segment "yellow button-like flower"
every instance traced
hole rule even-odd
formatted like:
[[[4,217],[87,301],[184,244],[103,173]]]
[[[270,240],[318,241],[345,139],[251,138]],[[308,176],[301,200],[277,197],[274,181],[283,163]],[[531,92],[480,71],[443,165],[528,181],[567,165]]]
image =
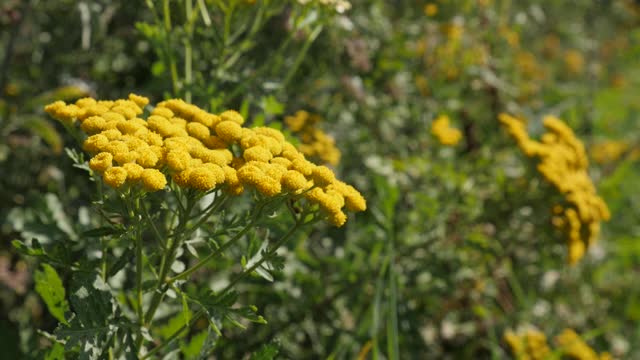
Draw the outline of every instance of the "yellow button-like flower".
[[[124,152],[120,152],[114,155],[114,159],[118,164],[122,165],[126,163],[131,163],[136,162],[136,161],[139,157],[140,156],[138,152],[134,151],[128,151]]]
[[[90,153],[95,153],[103,151],[106,149],[110,142],[108,138],[101,134],[97,134],[91,136],[87,138],[83,144],[83,149]]]
[[[129,100],[130,100],[134,102],[137,106],[141,108],[145,106],[149,103],[149,99],[145,97],[141,96],[132,93],[128,95]]]
[[[137,164],[133,163],[126,163],[122,166],[127,172],[127,182],[133,182],[138,181],[141,177],[144,170],[144,168]]]
[[[93,170],[101,173],[108,169],[112,166],[113,157],[111,153],[105,152],[101,152],[92,158],[89,162],[89,167]]]
[[[160,160],[160,159],[153,146],[152,147],[141,149],[138,152],[139,155],[136,161],[140,165],[146,168],[151,168],[156,166]]]
[[[332,170],[325,166],[317,166],[312,169],[311,178],[317,186],[321,186],[323,187],[328,185],[336,181],[335,175]]]
[[[188,152],[181,150],[171,150],[166,156],[166,162],[170,169],[174,171],[182,171],[186,169],[192,159]]]
[[[345,205],[348,210],[358,212],[365,211],[367,207],[366,205],[366,201],[359,191],[358,191],[352,186],[345,183],[341,181],[336,181],[330,185],[330,188],[333,188],[337,191],[342,194],[345,200]]]
[[[104,173],[103,178],[105,183],[110,186],[114,188],[118,188],[122,186],[126,182],[127,176],[127,171],[123,167],[115,166],[107,169]]]
[[[221,122],[217,125],[215,129],[217,136],[227,143],[232,143],[238,141],[242,136],[242,128],[238,123],[233,121],[226,120]]]
[[[216,174],[210,169],[206,167],[202,166],[200,167],[192,168],[189,174],[188,185],[193,188],[202,191],[208,191],[214,188],[217,184],[216,179]]]
[[[194,122],[192,122],[188,124],[187,123],[186,127],[188,134],[199,140],[203,141],[207,140],[210,136],[210,132],[209,128],[204,125],[200,123]]]
[[[265,148],[260,146],[254,146],[244,151],[243,156],[246,161],[250,161],[267,162],[272,158],[271,152]]]
[[[169,109],[165,107],[156,107],[151,111],[151,115],[155,115],[163,117],[167,119],[169,119],[173,117],[174,115],[174,113]]]
[[[238,124],[238,125],[242,125],[244,123],[244,119],[241,115],[241,114],[234,110],[227,110],[220,114],[220,118],[224,121],[232,121]]]
[[[289,167],[289,168],[297,171],[301,173],[306,176],[310,176],[316,166],[312,163],[308,161],[303,158],[297,158],[293,159]]]
[[[158,191],[164,189],[167,183],[166,177],[159,170],[155,169],[144,169],[141,176],[142,183],[145,190],[152,192]]]
[[[294,170],[289,170],[281,177],[281,183],[283,187],[291,193],[298,194],[305,190],[309,187],[308,182],[304,175]]]
[[[106,120],[99,116],[93,116],[84,120],[81,125],[81,129],[86,133],[90,135],[96,134],[106,129]]]
[[[108,140],[112,141],[115,140],[120,140],[122,136],[122,134],[119,130],[115,129],[111,129],[103,131],[99,134],[106,136]]]
[[[109,111],[106,112],[101,114],[99,117],[103,118],[106,121],[112,121],[117,123],[124,122],[126,121],[125,117],[121,114],[115,112]],[[85,122],[90,119],[92,118],[86,118]]]

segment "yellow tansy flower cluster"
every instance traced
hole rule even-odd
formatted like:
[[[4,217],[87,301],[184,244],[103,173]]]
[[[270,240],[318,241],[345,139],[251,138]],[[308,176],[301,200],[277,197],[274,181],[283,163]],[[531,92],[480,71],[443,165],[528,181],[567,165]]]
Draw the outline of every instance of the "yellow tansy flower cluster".
[[[589,150],[591,157],[596,163],[600,164],[604,164],[617,161],[631,148],[627,142],[614,140],[607,140],[595,144],[590,147]]]
[[[342,208],[352,211],[365,211],[367,202],[355,188],[337,179],[329,168],[313,164],[288,141],[280,131],[265,127],[246,128],[242,126],[244,119],[237,111],[229,110],[216,116],[180,99],[172,99],[158,103],[146,120],[138,117],[148,103],[148,99],[131,93],[128,100],[98,101],[90,98],[80,99],[74,104],[66,104],[60,101],[49,105],[44,109],[55,118],[69,124],[80,122],[80,127],[88,136],[84,143],[84,149],[93,155],[89,163],[90,168],[102,174],[105,183],[115,188],[128,184],[134,185],[140,183],[148,191],[162,190],[167,183],[167,175],[180,187],[206,191],[220,187],[231,194],[240,195],[247,185],[268,198],[282,193],[302,196],[313,204],[317,204],[335,226],[341,226],[347,220]]]
[[[547,181],[553,185],[564,197],[567,207],[555,206],[554,211],[557,215],[554,219],[554,224],[562,228],[567,233],[569,250],[568,261],[573,264],[580,260],[584,254],[587,247],[595,241],[599,233],[601,221],[606,221],[611,217],[607,206],[603,199],[597,195],[596,190],[588,173],[588,161],[583,143],[578,139],[570,128],[558,118],[547,116],[544,120],[544,125],[548,132],[543,135],[541,141],[535,141],[530,138],[522,121],[507,114],[500,114],[499,119],[507,129],[509,133],[517,142],[521,150],[529,157],[540,159],[537,169]]]
[[[521,360],[544,360],[551,354],[551,350],[547,342],[546,336],[541,332],[535,329],[529,329],[516,333],[509,330],[504,333],[504,340],[509,346],[516,359]]]
[[[561,334],[556,337],[555,339],[562,352],[562,354],[570,358],[578,360],[611,360],[612,356],[607,352],[599,354],[594,350],[572,329],[564,329]]]
[[[450,127],[450,121],[448,115],[440,115],[432,122],[431,129],[431,133],[438,138],[439,142],[444,145],[452,146],[457,144],[461,140],[462,136],[461,131],[455,128]]]
[[[328,164],[335,165],[339,163],[341,156],[341,152],[335,145],[334,139],[319,128],[318,124],[321,120],[320,116],[301,110],[296,112],[293,116],[289,116],[285,117],[285,123],[290,130],[299,137],[302,143],[298,147],[299,151],[305,155],[312,158],[316,158]]]
[[[570,49],[565,52],[564,57],[565,66],[568,71],[573,74],[578,74],[583,72],[585,65],[585,61],[582,53],[574,49]]]
[[[159,169],[163,153],[162,146],[163,138],[149,129],[146,121],[136,116],[143,114],[143,107],[148,104],[148,99],[133,94],[127,99],[112,101],[97,101],[91,98],[84,98],[79,100],[74,104],[68,105],[61,101],[55,102],[45,107],[46,112],[59,120],[68,124],[79,123],[81,128],[88,136],[83,146],[86,151],[93,155],[89,163],[91,169],[102,174],[106,184],[117,189],[125,184],[140,184],[148,191],[157,191],[163,189],[166,184],[166,179]]]
[[[504,339],[514,356],[518,360],[539,360],[551,358],[552,352],[557,352],[568,358],[579,360],[611,360],[612,358],[610,354],[606,352],[599,354],[594,350],[577,334],[571,329],[564,329],[562,333],[555,338],[558,348],[552,350],[548,343],[545,335],[538,330],[530,328],[516,333],[508,329],[504,335]]]
[[[438,5],[434,3],[428,3],[426,4],[425,4],[423,9],[426,16],[431,17],[437,15],[438,11]]]

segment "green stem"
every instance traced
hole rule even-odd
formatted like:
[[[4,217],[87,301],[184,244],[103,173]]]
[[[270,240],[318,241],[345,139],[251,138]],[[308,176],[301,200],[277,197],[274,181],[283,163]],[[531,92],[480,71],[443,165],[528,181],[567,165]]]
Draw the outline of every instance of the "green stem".
[[[152,321],[156,311],[167,289],[165,282],[172,264],[175,259],[175,255],[177,250],[182,243],[184,230],[189,219],[189,215],[192,209],[194,204],[192,200],[188,198],[185,210],[181,213],[180,220],[177,231],[172,238],[170,247],[163,255],[161,262],[158,280],[150,306],[144,318],[147,325]]]
[[[297,219],[295,225],[275,243],[271,250],[265,254],[266,255],[250,268],[244,271],[234,278],[228,286],[224,288],[220,294],[225,294],[236,284],[245,277],[252,272],[265,261],[272,257],[281,245],[282,245],[303,225],[302,220]],[[167,346],[176,339],[187,329],[197,322],[205,313],[205,309],[200,309],[191,319],[189,323],[184,325],[170,336],[165,342],[159,345],[140,359],[146,359],[153,355]]]
[[[168,338],[161,344],[156,347],[140,358],[142,360],[146,359],[154,355],[161,350],[169,345],[175,340],[187,329],[194,325],[200,318],[206,312],[201,308],[191,319],[188,324],[185,324],[181,327]]]
[[[192,21],[193,11],[192,0],[185,0],[185,13],[187,21],[188,21],[186,30],[187,36],[184,42],[185,50],[185,93],[185,101],[191,103],[191,96],[192,96],[190,87],[192,83],[192,51],[191,38],[193,34],[193,25]]]
[[[152,229],[157,239],[160,243],[164,251],[165,249],[166,251],[166,244],[155,223],[151,218],[145,205],[143,204],[141,205],[143,211],[142,215],[146,218],[145,219]]]
[[[237,283],[248,275],[252,273],[261,265],[266,261],[271,259],[278,249],[281,246],[299,229],[302,224],[300,221],[296,221],[295,225],[282,237],[275,243],[271,249],[259,260],[249,268],[245,270],[238,275],[222,290],[221,294],[225,294],[231,290]]]
[[[313,30],[307,39],[303,47],[298,54],[293,65],[289,69],[289,71],[282,83],[281,89],[286,89],[288,84],[292,79],[295,74],[302,63],[311,45],[316,39],[322,31],[323,27],[324,26],[320,25]]]
[[[215,251],[199,261],[199,262],[192,267],[175,276],[171,278],[166,281],[169,285],[178,280],[185,278],[205,265],[207,262],[223,253],[227,248],[244,235],[255,225],[255,222],[251,221],[238,233],[231,239],[226,242]]]
[[[172,54],[172,49],[170,36],[172,32],[171,20],[170,5],[170,0],[164,0],[163,3],[164,27],[165,33],[164,40],[164,44],[167,61],[170,71],[172,82],[172,88],[174,96],[179,96],[178,92],[179,88],[177,67]]]

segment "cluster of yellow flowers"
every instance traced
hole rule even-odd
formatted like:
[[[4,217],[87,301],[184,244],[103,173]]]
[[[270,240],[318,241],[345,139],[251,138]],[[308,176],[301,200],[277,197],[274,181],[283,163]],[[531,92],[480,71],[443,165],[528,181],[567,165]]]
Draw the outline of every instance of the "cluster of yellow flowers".
[[[336,179],[334,174],[328,167],[314,165],[288,141],[280,131],[266,127],[247,128],[242,126],[244,119],[237,111],[229,110],[216,116],[180,99],[172,99],[158,103],[146,120],[138,117],[149,102],[147,98],[131,94],[128,100],[99,101],[89,98],[80,99],[74,104],[66,104],[60,101],[48,105],[45,110],[56,119],[69,124],[80,122],[80,128],[88,135],[83,148],[94,156],[88,164],[94,171],[102,173],[105,183],[115,188],[128,184],[134,186],[140,182],[147,191],[157,191],[163,189],[167,183],[166,173],[180,187],[208,191],[223,186],[224,191],[236,195],[242,194],[245,186],[254,188],[263,195],[270,197],[282,194],[302,196],[312,204],[317,204],[327,216],[329,221],[339,227],[347,220],[342,208],[352,211],[365,211],[367,202],[358,191],[350,185]]]
[[[607,351],[599,354],[594,350],[572,329],[564,329],[562,333],[555,338],[555,339],[563,354],[574,359],[585,360],[611,360],[612,357]]]
[[[596,163],[600,164],[604,164],[617,161],[631,148],[627,142],[614,140],[608,140],[601,142],[592,145],[589,149],[591,157]]]
[[[546,360],[551,353],[551,349],[547,343],[547,339],[543,332],[530,328],[518,333],[515,333],[509,330],[505,332],[504,339],[511,349],[512,352],[518,360]]]
[[[574,49],[570,49],[565,52],[564,57],[565,66],[569,73],[574,74],[579,74],[583,72],[585,65],[585,61],[584,57],[580,51]]]
[[[441,144],[446,145],[452,146],[457,144],[461,140],[462,136],[461,131],[455,128],[450,127],[450,121],[448,115],[440,115],[432,122],[431,129],[431,133],[438,138]]]
[[[567,233],[569,250],[568,259],[572,265],[581,259],[585,252],[587,247],[595,241],[600,231],[600,221],[606,221],[611,217],[607,206],[603,199],[597,195],[596,190],[588,173],[588,161],[583,144],[566,124],[559,119],[551,116],[544,117],[544,125],[548,132],[543,135],[540,142],[531,139],[528,134],[524,122],[505,113],[499,115],[499,119],[517,143],[521,150],[529,157],[540,159],[537,169],[549,183],[553,185],[564,197],[567,206],[555,205],[554,210],[555,216],[553,220],[554,225],[560,227]]]
[[[423,10],[426,16],[431,17],[437,15],[438,11],[438,5],[434,3],[427,3],[426,5],[425,3]]]
[[[317,126],[321,119],[319,115],[311,114],[303,110],[297,111],[293,116],[285,117],[285,123],[291,132],[299,136],[302,143],[298,146],[298,150],[308,157],[315,158],[332,165],[337,165],[341,157],[341,152],[335,145],[335,140],[323,131]]]
[[[550,358],[553,352],[557,352],[569,358],[580,360],[611,360],[612,357],[607,351],[599,354],[594,350],[572,329],[564,329],[562,333],[555,338],[558,348],[553,351],[549,346],[545,335],[541,332],[535,329],[530,328],[516,333],[509,330],[504,333],[504,340],[509,346],[516,359],[521,360],[541,360]]]

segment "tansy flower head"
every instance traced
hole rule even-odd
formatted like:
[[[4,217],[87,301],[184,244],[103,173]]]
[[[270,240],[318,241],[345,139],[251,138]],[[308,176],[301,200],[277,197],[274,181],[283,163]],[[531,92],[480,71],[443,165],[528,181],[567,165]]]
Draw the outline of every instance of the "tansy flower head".
[[[449,117],[445,115],[441,115],[433,121],[431,129],[432,134],[437,137],[441,144],[450,146],[455,145],[460,141],[462,137],[462,133],[457,129],[450,127]]]
[[[127,181],[137,181],[141,178],[142,174],[145,169],[141,166],[137,164],[133,163],[126,163],[122,166],[127,172]]]
[[[111,153],[105,152],[101,152],[92,158],[89,163],[89,167],[93,170],[101,173],[108,169],[112,166],[113,157]]]
[[[272,197],[281,194],[293,196],[303,201],[318,205],[328,221],[337,226],[342,226],[348,218],[342,209],[361,212],[367,208],[363,197],[352,187],[337,180],[332,170],[306,160],[304,154],[287,141],[280,131],[266,127],[246,128],[242,126],[244,120],[238,112],[231,110],[215,115],[176,98],[158,103],[146,119],[140,117],[149,99],[131,93],[128,99],[112,101],[98,101],[88,98],[78,100],[75,105],[56,102],[46,106],[47,112],[60,121],[69,122],[79,118],[81,128],[88,136],[82,147],[93,156],[88,165],[95,171],[102,174],[105,183],[115,189],[126,185],[152,192],[164,189],[169,175],[177,186],[206,192],[215,189],[239,196],[247,188],[255,189],[261,196]],[[315,128],[308,137],[330,144],[326,135]],[[306,125],[318,123],[318,117],[311,116],[303,120]],[[317,152],[320,146],[315,144],[312,150]]]
[[[148,191],[153,192],[161,190],[166,186],[167,182],[166,177],[159,170],[155,169],[144,169],[141,175],[141,179],[143,184],[143,188]]]
[[[224,121],[232,121],[240,125],[244,124],[244,119],[241,115],[241,114],[236,111],[232,110],[228,110],[220,114],[220,118]]]
[[[298,147],[299,152],[312,159],[317,159],[325,163],[336,165],[340,162],[341,153],[335,145],[334,139],[317,126],[321,118],[317,115],[312,115],[305,111],[299,111],[293,116],[286,116],[285,123],[294,134],[300,137],[301,143]],[[290,154],[290,149],[282,149]],[[284,157],[291,157],[288,154]]]
[[[556,117],[548,116],[544,118],[543,123],[548,132],[542,136],[542,141],[536,141],[530,138],[523,122],[507,114],[500,114],[499,119],[516,142],[525,155],[539,159],[537,168],[539,173],[563,195],[565,200],[570,206],[561,214],[555,215],[552,221],[566,233],[568,245],[568,260],[570,264],[576,264],[584,255],[588,247],[594,242],[598,235],[601,221],[607,221],[610,215],[606,204],[602,198],[597,195],[596,190],[588,174],[588,161],[583,143],[577,138],[569,126]]]
[[[218,123],[215,129],[217,136],[227,143],[233,143],[241,139],[242,135],[242,127],[237,123],[233,121],[227,121],[222,121]]]
[[[122,186],[125,182],[127,178],[127,171],[123,167],[115,166],[116,167],[111,167],[106,170],[103,177],[106,184],[114,188],[118,188]]]

